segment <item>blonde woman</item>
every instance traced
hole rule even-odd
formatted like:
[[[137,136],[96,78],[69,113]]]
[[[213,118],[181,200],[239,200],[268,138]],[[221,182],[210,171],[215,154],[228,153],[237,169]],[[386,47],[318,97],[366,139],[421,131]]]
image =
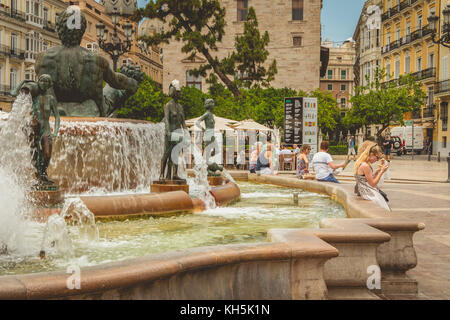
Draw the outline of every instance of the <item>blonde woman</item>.
[[[309,161],[307,157],[309,154],[311,150],[311,146],[307,144],[305,144],[301,146],[300,151],[297,157],[297,163],[296,174],[299,179],[302,179],[304,174],[310,173],[309,172]]]
[[[360,155],[355,164],[354,171],[356,182],[355,193],[364,199],[373,201],[379,206],[391,212],[391,210],[384,196],[380,192],[377,186],[381,178],[389,167],[389,165],[383,165],[374,172],[373,171],[371,165],[381,159],[383,155],[381,147],[374,142],[365,142],[362,146]]]

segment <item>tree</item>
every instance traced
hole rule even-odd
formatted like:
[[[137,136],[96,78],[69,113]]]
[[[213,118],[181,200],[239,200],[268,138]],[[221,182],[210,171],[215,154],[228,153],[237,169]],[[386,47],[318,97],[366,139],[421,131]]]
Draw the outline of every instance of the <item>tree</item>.
[[[116,111],[119,118],[124,118],[137,119],[158,122],[164,117],[163,107],[170,99],[166,96],[152,79],[145,75],[144,74],[144,79],[141,83],[136,93],[127,100],[122,108]]]
[[[405,113],[417,111],[424,102],[426,94],[422,89],[420,82],[410,75],[402,76],[396,81],[392,81],[385,83],[380,82],[385,76],[385,70],[376,69],[373,82],[367,78],[369,85],[356,87],[355,94],[350,100],[353,105],[352,109],[348,112],[344,120],[347,125],[361,125],[379,124],[380,128],[376,134],[379,141],[383,132],[387,128],[394,122],[398,122],[403,125]]]
[[[271,81],[273,81],[277,71],[277,67],[276,60],[273,60],[268,69],[263,66],[268,57],[269,52],[265,47],[269,44],[270,40],[269,35],[267,31],[261,36],[258,26],[258,22],[254,8],[250,7],[247,15],[247,19],[244,25],[244,32],[242,36],[235,36],[235,44],[236,52],[233,52],[230,58],[230,64],[240,72],[236,80],[237,84],[249,88],[253,85],[259,86],[260,84],[266,87],[268,87]]]
[[[212,70],[229,89],[236,96],[240,96],[241,92],[236,85],[227,75],[233,72],[229,57],[221,60],[213,56],[213,52],[218,51],[217,42],[221,42],[222,38],[225,33],[224,29],[226,24],[225,19],[225,9],[221,7],[219,0],[155,0],[149,2],[144,9],[138,9],[133,18],[135,21],[139,21],[144,17],[151,19],[159,19],[168,26],[163,32],[152,35],[140,37],[150,46],[168,42],[173,38],[178,41],[182,41],[183,45],[181,51],[189,55],[189,59],[194,59],[197,53],[203,54],[208,63],[204,64],[195,71],[190,73],[196,76],[201,75],[205,78],[207,70]]]

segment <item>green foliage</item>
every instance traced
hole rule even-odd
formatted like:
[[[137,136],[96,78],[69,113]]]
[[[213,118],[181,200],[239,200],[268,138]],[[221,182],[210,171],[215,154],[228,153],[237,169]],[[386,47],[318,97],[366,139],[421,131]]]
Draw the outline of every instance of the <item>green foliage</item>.
[[[117,117],[122,118],[137,119],[157,122],[161,121],[164,116],[164,112],[163,109],[165,104],[170,100],[161,90],[157,85],[157,83],[144,74],[144,79],[141,83],[136,93],[126,101],[124,107],[117,110]]]
[[[318,99],[318,125],[323,133],[329,133],[334,130],[339,122],[340,114],[340,110],[337,104],[336,99],[332,96],[330,92],[323,92],[317,89],[312,91],[309,96],[314,97]]]
[[[343,144],[339,144],[341,145],[330,145],[328,152],[329,154],[334,155],[347,155],[348,153],[348,149],[347,145]],[[355,152],[357,153],[358,146],[355,146]]]
[[[239,87],[251,88],[253,86],[261,86],[268,87],[271,81],[273,81],[277,71],[277,67],[276,60],[273,60],[268,69],[263,66],[269,55],[269,51],[265,47],[269,44],[270,40],[269,34],[266,30],[262,36],[258,28],[258,22],[254,8],[250,7],[247,15],[247,19],[244,25],[244,31],[243,35],[235,37],[235,44],[236,52],[233,52],[226,61],[228,64],[233,75],[237,68],[239,75],[235,81]]]
[[[426,94],[421,87],[421,83],[415,80],[411,75],[401,76],[398,81],[382,84],[381,82],[385,75],[385,71],[376,69],[374,81],[370,82],[367,86],[361,86],[356,88],[355,96],[350,99],[353,105],[352,109],[346,115],[344,122],[347,126],[355,126],[360,127],[364,125],[377,124],[381,124],[381,127],[376,134],[379,140],[384,130],[393,122],[398,122],[403,125],[405,113],[418,110],[425,100]]]
[[[202,91],[194,87],[182,87],[181,96],[179,102],[184,108],[185,118],[188,119],[198,117],[205,113],[204,102],[207,97]]]
[[[235,83],[230,80],[226,74],[229,72],[230,64],[224,59],[220,60],[212,54],[218,50],[217,43],[222,41],[225,31],[225,10],[220,4],[220,0],[155,0],[149,2],[144,9],[138,9],[133,18],[136,22],[145,17],[151,19],[158,19],[165,23],[167,27],[163,32],[152,35],[143,36],[140,39],[146,42],[149,46],[167,43],[172,39],[183,42],[181,52],[188,54],[190,59],[194,59],[198,52],[208,61],[192,73],[195,76],[201,75],[206,78],[206,72],[212,70],[233,93],[235,96],[239,96],[240,92]]]

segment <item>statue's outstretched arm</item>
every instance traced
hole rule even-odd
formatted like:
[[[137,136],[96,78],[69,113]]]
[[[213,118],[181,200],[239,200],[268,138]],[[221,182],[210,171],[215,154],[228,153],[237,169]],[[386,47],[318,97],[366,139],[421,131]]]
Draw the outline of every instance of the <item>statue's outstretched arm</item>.
[[[99,57],[103,65],[104,71],[104,79],[112,88],[117,89],[127,90],[133,94],[137,91],[138,87],[137,81],[122,74],[114,71],[110,66],[108,61],[103,57]]]
[[[18,96],[19,93],[23,87],[26,83],[33,82],[32,80],[23,80],[17,87],[10,92],[10,94],[14,97]]]

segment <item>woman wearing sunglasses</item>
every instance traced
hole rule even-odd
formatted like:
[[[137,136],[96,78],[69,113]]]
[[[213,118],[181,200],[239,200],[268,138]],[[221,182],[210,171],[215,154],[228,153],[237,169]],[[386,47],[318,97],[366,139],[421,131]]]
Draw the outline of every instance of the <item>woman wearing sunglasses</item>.
[[[383,158],[382,148],[374,142],[367,141],[360,147],[360,155],[355,164],[354,170],[356,182],[355,193],[364,199],[373,201],[379,206],[391,212],[391,210],[387,202],[387,196],[382,192],[381,192],[377,186],[380,180],[389,167],[389,164],[380,166],[374,173],[371,165]]]

